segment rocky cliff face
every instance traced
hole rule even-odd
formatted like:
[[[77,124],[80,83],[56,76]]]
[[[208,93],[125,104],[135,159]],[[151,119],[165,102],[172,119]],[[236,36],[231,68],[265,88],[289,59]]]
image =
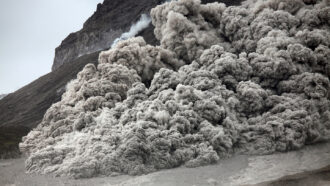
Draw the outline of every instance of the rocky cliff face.
[[[65,63],[67,63],[81,56],[109,48],[114,40],[120,36],[124,32],[128,31],[130,27],[133,23],[137,22],[141,15],[145,13],[149,13],[151,9],[166,0],[141,0],[137,1],[133,0],[104,0],[103,4],[98,4],[96,12],[85,22],[83,28],[79,31],[71,34],[62,41],[61,45],[56,48],[54,62],[52,68],[53,71]],[[147,43],[154,45],[159,43],[155,38],[153,31],[154,27],[150,24],[148,28],[142,31],[139,35],[143,36]],[[228,0],[202,0],[203,3],[218,2],[223,2],[228,5],[236,5],[240,3],[240,0],[236,0],[232,1]]]

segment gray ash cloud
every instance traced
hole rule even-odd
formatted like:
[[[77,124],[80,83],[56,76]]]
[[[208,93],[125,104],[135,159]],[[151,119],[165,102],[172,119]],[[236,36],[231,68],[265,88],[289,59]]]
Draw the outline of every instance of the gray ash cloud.
[[[201,4],[199,0],[179,0],[156,6],[151,12],[152,23],[155,27],[155,35],[160,41],[160,46],[147,45],[141,37],[121,41],[113,48],[100,54],[98,66],[89,64],[79,73],[78,78],[69,83],[61,101],[53,105],[47,112],[39,126],[28,134],[20,145],[20,149],[28,155],[26,166],[28,172],[43,173],[53,173],[60,176],[72,176],[76,178],[92,177],[97,175],[140,174],[181,166],[193,167],[216,163],[221,159],[237,153],[256,154],[266,154],[299,149],[306,145],[328,140],[330,136],[330,28],[330,1],[289,0],[249,1],[238,7],[226,7],[223,3]]]

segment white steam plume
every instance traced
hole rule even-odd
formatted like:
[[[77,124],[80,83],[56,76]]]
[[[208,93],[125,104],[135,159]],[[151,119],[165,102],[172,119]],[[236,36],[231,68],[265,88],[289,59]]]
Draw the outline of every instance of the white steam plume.
[[[148,27],[151,22],[151,17],[146,14],[142,14],[140,18],[136,23],[132,25],[129,31],[122,34],[119,38],[115,39],[111,47],[112,48],[120,41],[125,40],[127,39],[135,36],[141,31],[147,27]]]

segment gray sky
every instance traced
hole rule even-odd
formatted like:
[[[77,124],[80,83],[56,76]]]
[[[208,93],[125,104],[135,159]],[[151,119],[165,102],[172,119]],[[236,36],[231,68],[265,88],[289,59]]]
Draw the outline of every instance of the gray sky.
[[[96,5],[104,0],[0,0],[0,93],[10,93],[26,85],[41,76],[51,71],[51,67],[53,62],[56,47],[60,45],[61,41],[70,33],[80,30],[87,18],[91,16],[96,9]]]

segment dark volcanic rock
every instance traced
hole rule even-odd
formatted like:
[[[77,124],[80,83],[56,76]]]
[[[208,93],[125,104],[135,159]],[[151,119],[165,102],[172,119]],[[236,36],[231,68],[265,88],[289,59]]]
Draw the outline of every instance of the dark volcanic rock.
[[[102,4],[98,4],[96,12],[86,21],[83,27],[80,31],[71,34],[62,41],[61,45],[56,48],[54,62],[52,68],[53,71],[65,63],[70,62],[80,56],[109,48],[114,40],[121,35],[121,33],[128,31],[130,27],[133,23],[137,22],[141,15],[145,13],[149,13],[152,8],[161,3],[165,0],[138,0],[140,1],[132,0],[105,0]],[[150,25],[149,27],[142,31],[139,35],[144,37],[147,43],[154,45],[158,44],[158,42],[155,38],[153,31],[154,26]],[[241,0],[202,0],[202,3],[222,2],[228,5],[236,5],[240,4]]]

